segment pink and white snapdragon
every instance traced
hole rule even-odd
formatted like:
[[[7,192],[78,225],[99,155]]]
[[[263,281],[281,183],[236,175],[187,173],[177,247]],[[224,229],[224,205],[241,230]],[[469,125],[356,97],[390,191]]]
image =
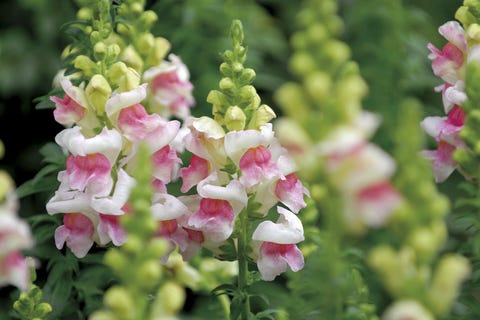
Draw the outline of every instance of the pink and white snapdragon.
[[[479,61],[479,55],[480,45],[469,43],[467,34],[460,23],[456,21],[450,21],[439,27],[439,33],[447,40],[447,44],[440,50],[429,42],[428,48],[431,52],[428,57],[432,62],[432,69],[434,74],[441,79],[444,83],[436,87],[435,91],[442,93],[443,110],[447,116],[428,116],[421,122],[421,126],[424,131],[435,139],[438,147],[434,150],[426,150],[421,153],[432,162],[436,182],[443,182],[456,170],[458,166],[453,157],[456,150],[467,148],[461,139],[459,135],[465,124],[465,114],[461,105],[468,99],[465,90],[465,84],[466,64],[472,61]]]
[[[190,109],[195,103],[194,99],[192,95],[193,85],[189,80],[190,76],[189,70],[178,56],[171,54],[168,56],[170,61],[164,61],[158,66],[152,67],[145,71],[143,75],[143,80],[149,83],[148,101],[152,111],[166,118],[176,117],[180,119],[186,119],[190,114]]]
[[[30,229],[27,223],[20,218],[17,213],[18,209],[18,200],[14,191],[9,190],[2,204],[0,204],[0,287],[6,285],[13,285],[24,291],[28,289],[30,282],[30,264],[22,253],[22,250],[31,248],[33,245],[33,241]]]
[[[250,198],[259,203],[258,214],[265,219],[270,209],[280,201],[292,211],[279,207],[277,211],[280,215],[287,215],[290,222],[295,217],[296,224],[284,223],[285,217],[279,220],[284,232],[278,234],[264,233],[262,227],[255,232],[255,240],[266,243],[262,246],[256,246],[252,256],[259,266],[259,270],[265,280],[273,280],[276,276],[285,271],[287,263],[294,272],[303,268],[303,256],[295,244],[303,240],[303,230],[300,220],[294,215],[307,205],[302,197],[309,194],[307,189],[300,182],[294,172],[296,168],[293,162],[274,136],[271,124],[267,123],[258,130],[242,130],[225,132],[221,126],[211,118],[203,117],[199,118],[190,118],[186,121],[189,132],[185,137],[185,148],[192,153],[190,164],[180,170],[179,174],[183,181],[181,191],[187,192],[196,186],[196,194],[179,198],[190,210],[176,222],[187,230],[201,232],[202,246],[217,254],[221,254],[221,245],[234,234],[238,214],[250,214],[245,211]],[[290,237],[292,233],[296,235],[294,239]]]
[[[326,170],[332,184],[339,192],[344,201],[344,220],[347,226],[352,232],[359,233],[363,232],[366,227],[377,228],[384,226],[395,211],[403,201],[399,192],[392,186],[390,179],[394,173],[396,168],[394,160],[384,151],[373,143],[369,143],[368,140],[378,125],[379,119],[369,112],[362,112],[354,119],[352,123],[339,126],[316,146],[318,154],[324,158],[326,163]]]
[[[66,169],[58,174],[60,185],[54,196],[47,203],[48,214],[64,214],[62,226],[58,227],[55,233],[55,243],[59,250],[66,244],[77,257],[84,257],[95,244],[105,246],[111,242],[118,247],[125,241],[126,235],[120,223],[120,217],[128,212],[130,193],[136,182],[130,174],[136,169],[137,155],[140,144],[144,143],[148,146],[153,164],[152,183],[157,193],[166,193],[166,185],[176,178],[181,162],[175,149],[172,144],[180,128],[180,122],[175,120],[169,121],[156,114],[149,114],[141,103],[147,96],[147,84],[143,84],[131,90],[123,92],[113,92],[106,101],[104,109],[108,122],[98,134],[92,134],[91,126],[86,122],[87,131],[83,126],[77,124],[63,130],[56,137],[56,142],[64,151],[67,156]],[[76,97],[86,95],[78,86],[74,92]],[[64,89],[73,96],[72,87],[65,81]],[[69,109],[63,108],[62,102],[56,105],[59,112]],[[51,97],[55,102],[59,99]],[[95,123],[100,123],[100,117]]]

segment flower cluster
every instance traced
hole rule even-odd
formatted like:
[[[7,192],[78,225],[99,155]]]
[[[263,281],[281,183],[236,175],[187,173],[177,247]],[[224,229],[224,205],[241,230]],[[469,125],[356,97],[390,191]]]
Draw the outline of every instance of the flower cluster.
[[[373,228],[379,228],[386,225],[390,217],[403,202],[401,194],[392,186],[390,180],[396,169],[396,164],[392,157],[374,143],[368,141],[379,123],[379,118],[375,115],[365,111],[358,114],[353,122],[338,126],[323,140],[318,143],[317,147],[320,155],[326,158],[325,169],[333,186],[340,192],[344,206],[343,213],[347,229],[355,233],[362,233],[366,227]]]
[[[24,291],[28,289],[31,283],[30,274],[30,266],[27,260],[22,253],[21,250],[27,249],[33,247],[33,241],[29,226],[18,215],[18,200],[14,188],[14,184],[9,175],[5,171],[0,171],[0,286],[9,285],[13,285]],[[0,144],[0,149],[4,147]]]
[[[445,82],[434,89],[442,94],[442,98],[444,109],[446,116],[431,116],[427,117],[421,122],[421,126],[426,133],[435,138],[438,144],[436,150],[427,150],[423,151],[424,156],[432,161],[436,182],[443,182],[453,173],[458,166],[453,156],[454,152],[459,149],[463,149],[467,148],[466,144],[462,140],[460,136],[460,132],[464,127],[466,115],[462,106],[467,99],[465,91],[465,79],[467,62],[478,60],[480,46],[469,44],[468,35],[460,23],[456,21],[450,21],[439,27],[439,33],[449,42],[440,50],[430,43],[428,47],[431,52],[428,57],[432,60],[432,68],[435,75]]]
[[[137,169],[138,150],[141,144],[147,144],[153,166],[152,181],[155,191],[153,207],[168,198],[166,185],[176,178],[181,161],[178,155],[182,147],[176,140],[181,124],[179,120],[168,120],[151,110],[155,110],[167,116],[175,115],[181,118],[189,115],[189,107],[193,105],[192,91],[193,87],[188,80],[188,70],[177,56],[170,54],[170,62],[161,59],[170,46],[164,38],[154,38],[136,52],[134,47],[128,46],[122,49],[119,41],[114,41],[119,35],[104,26],[101,30],[105,38],[98,38],[93,46],[98,61],[94,62],[90,57],[79,55],[74,59],[77,72],[69,76],[58,77],[58,81],[64,94],[62,98],[53,95],[50,99],[55,103],[54,120],[67,127],[56,136],[55,141],[64,151],[67,156],[65,170],[58,173],[59,188],[47,204],[48,214],[63,214],[63,224],[55,232],[56,247],[60,249],[66,244],[78,258],[84,257],[95,243],[103,247],[111,242],[117,246],[123,244],[126,235],[120,224],[120,217],[129,213],[129,195],[135,183],[132,173]],[[138,15],[141,21],[156,15],[150,11],[138,12],[137,3],[126,1],[118,9],[118,14],[128,16],[129,9]],[[98,15],[109,14],[108,6],[102,6],[99,1]],[[143,52],[147,62],[139,64],[133,57],[138,57]],[[125,33],[125,22],[116,27],[121,33]],[[152,56],[159,60],[157,65],[149,66]],[[92,38],[96,31],[86,28]],[[81,81],[77,86],[72,83]],[[94,14],[89,18],[94,20]]]
[[[268,106],[262,105],[254,87],[249,84],[255,75],[253,70],[243,67],[246,51],[242,44],[243,36],[240,21],[232,23],[231,35],[234,51],[226,51],[221,69],[224,77],[220,82],[220,91],[212,90],[207,100],[213,104],[214,119],[209,117],[189,118],[185,123],[188,130],[183,140],[187,151],[191,153],[189,165],[180,169],[179,175],[182,179],[181,191],[186,194],[195,187],[196,192],[177,197],[163,197],[164,204],[158,214],[163,214],[161,234],[167,236],[185,258],[188,259],[203,246],[221,257],[229,239],[238,238],[239,255],[247,254],[256,263],[263,279],[272,280],[287,269],[287,265],[294,271],[300,270],[304,265],[303,255],[296,245],[304,239],[302,222],[295,215],[306,205],[303,196],[309,193],[295,174],[295,165],[277,139],[269,121],[275,115]],[[279,202],[288,207],[276,206],[279,217],[276,223],[267,219],[270,211]],[[251,222],[260,220],[253,232],[249,231]],[[251,238],[246,240],[247,232]],[[250,241],[252,248],[248,249]]]

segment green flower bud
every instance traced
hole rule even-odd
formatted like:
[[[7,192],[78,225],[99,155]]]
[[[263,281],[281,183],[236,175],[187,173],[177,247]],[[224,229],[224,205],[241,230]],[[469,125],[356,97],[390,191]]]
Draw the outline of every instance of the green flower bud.
[[[137,47],[141,54],[148,54],[155,44],[155,40],[154,36],[150,33],[144,33],[140,35],[139,34],[137,41]]]
[[[139,54],[132,45],[128,45],[123,51],[120,55],[121,60],[125,62],[128,66],[140,72],[142,70],[143,66],[143,60]]]
[[[247,129],[254,129],[258,130],[260,127],[269,122],[276,117],[276,115],[272,108],[271,109],[268,105],[262,104],[258,109],[254,111],[251,119],[248,125]]]
[[[121,23],[117,23],[116,30],[119,34],[124,35],[129,35],[131,33],[131,29],[130,28],[127,24]]]
[[[243,70],[242,73],[239,78],[239,82],[241,86],[243,86],[249,84],[255,79],[256,75],[255,71],[254,70],[250,68],[247,68]]]
[[[122,248],[129,253],[133,253],[131,254],[137,253],[143,250],[143,244],[142,239],[138,236],[134,234],[129,234]]]
[[[305,52],[297,52],[292,55],[289,63],[289,67],[291,72],[296,75],[300,77],[306,76],[312,71],[317,69],[315,60],[309,53]]]
[[[245,128],[246,120],[246,116],[244,112],[237,106],[230,106],[227,110],[225,115],[224,120],[225,125],[229,131],[237,131],[242,130]]]
[[[150,242],[147,249],[148,254],[153,257],[160,257],[164,255],[168,252],[169,248],[169,244],[168,243],[165,239],[161,238],[153,238]]]
[[[156,37],[155,39],[153,48],[147,58],[147,63],[148,65],[152,65],[154,66],[160,64],[160,63],[164,58],[170,49],[171,45],[169,41],[167,39],[160,37]]]
[[[144,29],[147,30],[151,29],[155,23],[158,19],[158,16],[154,11],[150,10],[145,10],[141,15],[138,20],[139,20],[139,24],[141,24]]]
[[[169,315],[175,315],[180,311],[184,304],[186,296],[184,289],[176,283],[172,281],[168,281],[162,285],[159,290],[154,305],[153,315],[157,315],[159,313],[163,313]]]
[[[77,12],[77,18],[80,20],[89,20],[93,18],[93,10],[92,12],[91,8],[85,7],[81,7]]]
[[[435,271],[431,287],[428,295],[429,301],[436,314],[442,316],[448,313],[451,307],[453,302],[459,293],[459,289],[462,283],[470,274],[471,270],[469,260],[465,257],[458,255],[450,254],[443,257],[440,261]]]
[[[325,45],[325,54],[334,62],[340,64],[344,63],[351,58],[351,51],[348,45],[345,43],[341,41],[335,40],[329,40]]]
[[[119,286],[115,286],[106,291],[104,297],[104,301],[107,307],[111,309],[114,314],[119,315],[126,319],[135,319],[135,312],[136,308],[132,298],[129,292],[126,288]]]
[[[40,303],[36,308],[36,311],[39,316],[43,318],[44,317],[48,314],[52,312],[52,307],[49,303],[43,302],[44,303]]]
[[[241,99],[242,103],[247,103],[249,104],[245,106],[245,109],[254,110],[255,110],[259,107],[261,100],[257,93],[256,88],[250,85],[248,85],[242,87],[239,92],[239,95]]]
[[[480,25],[476,23],[473,23],[469,25],[466,31],[468,32],[466,32],[468,36],[469,37],[477,41],[480,41]]]
[[[118,84],[119,83],[121,78],[127,73],[128,68],[125,63],[121,62],[117,62],[111,66],[108,70],[107,72],[107,76],[110,82],[114,84]]]
[[[475,22],[476,22],[476,19],[475,18],[469,10],[470,9],[466,6],[460,6],[457,10],[455,14],[455,19],[459,21],[466,27]]]
[[[225,77],[221,79],[219,83],[219,86],[221,90],[226,90],[224,91],[232,90],[235,86],[231,78]]]
[[[429,261],[437,252],[442,243],[438,241],[441,239],[436,238],[433,233],[433,228],[422,227],[413,231],[410,235],[407,242],[416,252],[416,256],[425,261]]]
[[[0,158],[3,158],[5,153],[5,148],[3,143],[0,139]]]
[[[100,32],[96,30],[95,30],[90,33],[90,41],[92,45],[96,44],[98,42],[102,41],[102,36]]]
[[[283,111],[286,115],[299,122],[302,123],[311,116],[311,111],[309,107],[309,103],[305,99],[306,93],[304,92],[303,87],[296,83],[291,82],[282,85],[275,93],[274,98],[277,103],[281,106]]]
[[[295,32],[291,37],[290,42],[292,47],[297,50],[302,50],[307,48],[308,44],[308,39],[304,32]]]
[[[156,286],[162,274],[161,264],[155,259],[151,259],[144,262],[137,268],[136,273],[136,279],[138,280],[138,284],[144,288],[151,289]]]
[[[126,72],[123,77],[121,77],[119,82],[118,83],[118,87],[119,85],[118,91],[121,92],[130,91],[136,88],[140,85],[140,76],[138,72],[132,68],[128,68]]]
[[[87,99],[90,105],[94,107],[98,115],[103,115],[105,112],[105,106],[106,102],[110,96],[112,90],[107,80],[100,74],[95,74],[91,79],[86,88],[86,93]]]
[[[112,249],[107,251],[104,256],[104,258],[105,264],[109,266],[112,270],[118,274],[122,273],[122,271],[126,269],[129,264],[130,263],[125,255],[118,249],[117,249],[112,248]]]
[[[78,55],[74,60],[74,67],[84,72],[87,77],[91,77],[95,74],[97,69],[97,65],[88,57],[84,55]]]
[[[304,85],[309,95],[314,99],[317,104],[321,104],[326,101],[327,98],[331,96],[332,90],[332,84],[331,77],[327,73],[320,71],[316,71],[305,78]]]
[[[135,14],[139,14],[143,12],[144,9],[143,8],[142,4],[139,2],[134,2],[130,4],[130,11]]]
[[[220,72],[224,75],[228,77],[232,76],[232,69],[231,65],[225,62],[222,62],[220,66]]]
[[[244,68],[242,64],[243,63],[238,62],[234,62],[232,65],[232,68],[233,72],[237,73],[241,72]]]
[[[118,320],[117,316],[115,316],[112,312],[103,310],[99,311],[96,311],[89,316],[89,320]]]
[[[315,44],[320,44],[328,37],[328,33],[324,25],[318,22],[308,27],[306,31],[308,37],[311,42]]]
[[[95,44],[93,49],[94,51],[95,56],[97,60],[102,60],[104,59],[107,52],[107,47],[105,43],[101,41]]]

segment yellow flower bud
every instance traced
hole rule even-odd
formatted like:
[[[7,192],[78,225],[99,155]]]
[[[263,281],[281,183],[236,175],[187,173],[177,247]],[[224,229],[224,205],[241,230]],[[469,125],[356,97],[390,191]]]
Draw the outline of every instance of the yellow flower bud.
[[[309,95],[314,99],[316,103],[321,104],[325,102],[327,98],[331,96],[332,90],[332,83],[331,78],[326,72],[316,71],[305,78],[304,85]]]
[[[91,8],[85,7],[81,7],[77,12],[77,18],[80,20],[90,20],[93,16],[93,12]]]
[[[130,4],[130,9],[132,13],[134,13],[138,14],[142,13],[143,9],[143,7],[141,3],[139,2],[134,2]]]
[[[118,319],[112,312],[108,311],[100,310],[102,311],[96,311],[89,316],[89,320],[116,320]]]
[[[74,67],[84,72],[86,76],[91,77],[94,73],[95,75],[97,69],[97,65],[88,57],[84,55],[78,55],[74,60]]]
[[[312,71],[317,69],[315,60],[309,53],[305,52],[297,52],[292,55],[289,63],[289,67],[291,72],[296,75],[302,77],[308,75]]]
[[[343,42],[336,40],[330,40],[325,44],[325,48],[324,49],[326,54],[331,60],[336,62],[339,64],[343,63],[351,58],[351,51],[349,46]]]
[[[111,309],[114,314],[119,315],[127,319],[135,319],[135,312],[136,308],[128,290],[126,288],[119,286],[115,286],[106,291],[104,297],[104,301],[107,307]]]
[[[449,312],[453,302],[458,295],[461,284],[470,274],[471,270],[469,260],[462,256],[454,254],[450,254],[443,257],[440,261],[435,271],[431,287],[428,296],[429,301],[435,313],[441,316]]]
[[[141,54],[148,54],[155,44],[155,40],[154,36],[150,33],[144,33],[140,35],[139,34],[137,41],[137,47]]]
[[[138,280],[138,284],[143,287],[147,289],[151,289],[156,286],[162,274],[161,264],[155,259],[151,259],[144,262],[137,268],[136,273],[136,277]]]
[[[328,36],[328,33],[324,25],[319,22],[308,27],[307,31],[308,38],[309,38],[311,42],[318,44],[322,43]]]
[[[40,303],[36,308],[37,313],[41,315],[43,317],[52,312],[52,306],[48,303],[42,302],[44,303]]]
[[[140,17],[139,20],[145,27],[145,29],[150,29],[153,25],[158,19],[158,18],[157,14],[153,11],[151,10],[147,10],[143,12]]]
[[[127,25],[123,23],[118,23],[116,27],[117,32],[122,35],[128,35],[131,31],[128,25]]]
[[[301,123],[308,119],[310,115],[310,108],[308,103],[305,99],[306,94],[305,93],[303,87],[296,83],[291,82],[283,85],[275,92],[274,98],[277,104],[281,106],[284,113],[288,116],[297,121]]]
[[[106,102],[110,96],[112,90],[107,80],[100,74],[95,74],[91,79],[86,88],[86,93],[87,99],[90,105],[93,106],[97,114],[101,115],[105,113],[105,106]]]
[[[151,240],[147,249],[149,254],[154,257],[160,257],[167,253],[169,246],[168,242],[165,239],[161,238],[155,238]]]
[[[163,59],[168,52],[170,50],[171,46],[170,42],[166,39],[161,37],[156,37],[154,43],[154,45],[148,57],[147,58],[147,64],[150,65],[156,65],[160,64]]]
[[[117,273],[121,273],[128,265],[130,263],[125,255],[118,249],[111,249],[106,252],[104,258],[105,264],[109,266],[113,271]],[[127,241],[124,246],[129,242]]]
[[[128,68],[126,64],[122,62],[117,62],[111,66],[107,72],[107,74],[108,78],[111,83],[118,84],[120,80],[120,78],[124,76],[127,72]]]
[[[248,125],[247,129],[258,129],[263,125],[269,122],[276,117],[276,115],[272,108],[271,109],[268,105],[262,104],[258,109],[254,111],[252,118]]]
[[[243,130],[245,126],[246,122],[246,116],[244,112],[237,106],[230,106],[227,110],[227,111],[224,118],[225,127],[226,126],[228,130],[232,131],[236,131]]]
[[[232,78],[225,77],[220,80],[219,85],[220,89],[225,90],[230,90],[234,88],[235,86],[235,85],[231,79]]]
[[[132,45],[128,45],[123,51],[120,55],[121,60],[125,62],[128,66],[140,72],[142,71],[143,65],[143,60],[139,54]]]
[[[152,315],[154,319],[159,319],[161,315],[175,315],[180,311],[184,304],[186,296],[185,291],[181,286],[176,283],[172,281],[168,281],[161,286],[157,293],[157,296],[153,305]]]
[[[107,52],[107,47],[105,43],[101,41],[95,44],[93,49],[96,56],[98,60],[102,60],[106,54]]]
[[[250,85],[246,85],[241,88],[239,93],[242,102],[247,102],[248,100],[249,104],[245,107],[245,109],[256,110],[260,104],[261,100],[256,91],[255,87],[254,87]]]
[[[476,23],[473,23],[469,25],[467,29],[467,33],[468,37],[477,41],[480,41],[480,25]]]
[[[119,92],[123,92],[130,91],[136,88],[140,85],[140,75],[137,71],[132,68],[128,68],[126,72],[123,77],[120,78],[118,84],[118,90]]]

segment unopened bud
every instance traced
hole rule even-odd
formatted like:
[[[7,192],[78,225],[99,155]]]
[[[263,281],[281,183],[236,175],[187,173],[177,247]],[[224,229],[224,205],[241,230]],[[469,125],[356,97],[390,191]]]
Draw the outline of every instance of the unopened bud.
[[[104,298],[104,302],[115,314],[119,315],[123,315],[127,319],[134,319],[135,311],[136,309],[131,296],[129,292],[126,288],[119,286],[115,286],[106,291]]]
[[[154,11],[150,10],[145,10],[141,15],[139,19],[139,21],[143,26],[146,30],[150,29],[158,19],[158,16]]]
[[[100,74],[95,74],[91,79],[86,88],[86,93],[88,102],[93,106],[96,111],[98,115],[105,113],[105,106],[106,102],[110,96],[112,90],[107,80]]]
[[[463,256],[451,254],[443,257],[440,261],[435,271],[430,291],[428,297],[431,304],[438,314],[444,315],[449,311],[455,298],[458,296],[461,284],[470,274],[471,270],[469,260]]]
[[[246,116],[244,112],[237,106],[230,106],[227,110],[224,119],[225,124],[228,130],[232,131],[236,131],[243,130],[245,126],[246,122]]]
[[[128,45],[123,51],[120,56],[121,60],[123,61],[129,66],[138,71],[142,70],[143,64],[143,60],[139,54],[132,45]]]
[[[156,37],[154,43],[153,49],[150,53],[147,59],[147,63],[150,65],[156,65],[160,64],[163,59],[170,49],[171,45],[169,41],[167,39],[160,37]]]
[[[330,76],[324,72],[318,71],[311,74],[306,78],[304,83],[306,90],[309,94],[315,101],[315,102],[320,103],[324,102],[327,98],[331,96],[332,86],[332,82]]]
[[[276,115],[272,108],[271,108],[267,105],[264,104],[260,105],[258,109],[254,111],[252,118],[248,125],[248,129],[258,129],[265,124],[269,122],[273,119],[276,118]]]
[[[150,33],[143,33],[138,37],[137,42],[137,46],[139,51],[144,54],[148,54],[153,47],[155,43],[155,39],[153,35]]]
[[[78,55],[74,60],[74,67],[84,72],[86,76],[91,77],[96,72],[97,66],[90,58],[84,55]]]
[[[231,79],[232,78],[225,77],[221,79],[219,83],[219,86],[221,90],[225,90],[225,91],[233,89],[235,86],[235,85]]]
[[[43,302],[44,303],[40,303],[36,308],[37,314],[42,317],[44,317],[48,314],[52,312],[52,307],[49,303]]]
[[[290,61],[289,65],[291,72],[298,76],[302,77],[308,75],[312,70],[316,70],[317,69],[315,60],[309,53],[305,52],[298,52],[293,54]]]
[[[186,297],[185,290],[180,286],[176,283],[172,281],[168,281],[161,286],[158,292],[157,297],[158,303],[162,304],[164,309],[167,314],[171,315],[175,314],[183,307]]]
[[[90,8],[86,7],[81,7],[77,12],[77,18],[80,20],[88,20],[92,19],[93,15],[93,11]]]
[[[160,262],[155,259],[144,261],[137,270],[137,277],[139,285],[147,289],[151,289],[156,286],[161,276],[162,272]]]

